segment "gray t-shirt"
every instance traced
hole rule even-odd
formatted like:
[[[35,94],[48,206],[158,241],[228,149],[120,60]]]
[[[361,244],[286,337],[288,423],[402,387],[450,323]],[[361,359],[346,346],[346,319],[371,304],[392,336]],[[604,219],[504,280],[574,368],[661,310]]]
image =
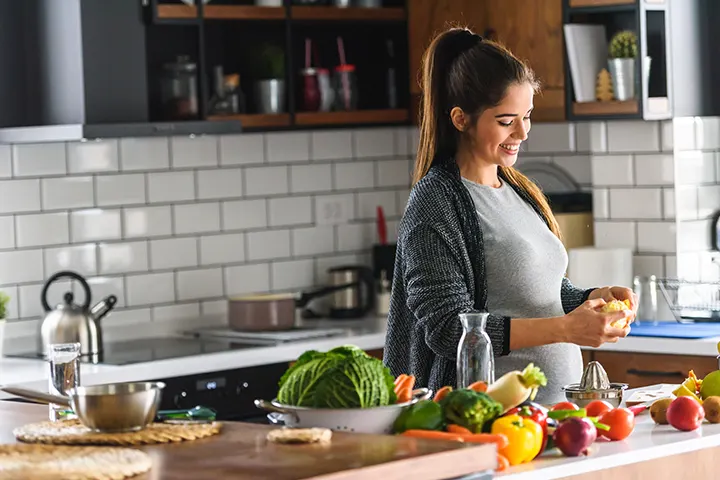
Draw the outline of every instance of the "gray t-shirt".
[[[562,279],[567,268],[568,258],[562,242],[552,233],[543,220],[510,186],[503,182],[500,188],[478,184],[463,178],[463,182],[470,192],[474,202],[483,234],[488,293],[487,306],[489,312],[514,318],[544,318],[564,315],[560,296]],[[522,370],[531,362],[538,366],[548,377],[548,385],[540,389],[535,401],[548,404],[566,400],[561,388],[565,385],[579,381],[584,367],[581,352],[577,344],[557,343],[512,351],[509,355],[495,358],[495,379],[512,370]]]

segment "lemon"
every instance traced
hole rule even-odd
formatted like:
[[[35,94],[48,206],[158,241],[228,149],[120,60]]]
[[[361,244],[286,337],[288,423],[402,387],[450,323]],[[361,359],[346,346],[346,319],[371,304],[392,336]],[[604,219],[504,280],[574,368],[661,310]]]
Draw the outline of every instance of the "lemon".
[[[700,390],[700,396],[704,399],[713,396],[720,396],[720,369],[712,372],[705,376],[702,382]]]
[[[601,309],[602,313],[607,313],[627,310],[631,309],[629,300],[624,300],[622,301],[615,299],[611,301],[606,303]],[[628,323],[628,317],[618,320],[612,323],[611,326],[617,328],[625,328]]]
[[[699,402],[701,402],[700,398],[684,384],[680,385],[673,393],[676,397],[687,396],[693,398]]]

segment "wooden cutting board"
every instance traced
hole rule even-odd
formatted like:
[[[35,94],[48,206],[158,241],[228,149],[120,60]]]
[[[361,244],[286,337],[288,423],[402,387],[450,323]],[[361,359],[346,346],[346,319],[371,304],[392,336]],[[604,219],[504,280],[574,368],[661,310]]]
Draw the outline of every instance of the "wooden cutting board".
[[[261,480],[310,479],[315,480],[404,479],[415,480],[452,478],[493,469],[496,464],[496,451],[493,445],[465,445],[460,443],[385,435],[374,435],[334,432],[330,445],[283,445],[268,443],[264,437],[274,426],[224,421],[221,434],[187,443],[136,447],[150,454],[154,464],[150,472],[133,478],[140,480],[195,480],[200,478],[219,479]],[[28,422],[36,422],[47,418],[47,406],[42,406],[0,401],[0,442],[15,443],[14,437],[2,434]]]

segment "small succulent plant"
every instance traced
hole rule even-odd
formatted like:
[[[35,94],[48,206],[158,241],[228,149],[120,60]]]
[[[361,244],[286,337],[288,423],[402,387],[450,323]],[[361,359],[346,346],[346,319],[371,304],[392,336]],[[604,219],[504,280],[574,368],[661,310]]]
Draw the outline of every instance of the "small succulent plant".
[[[612,38],[609,47],[609,53],[611,58],[637,58],[637,37],[634,31],[628,30],[624,30],[615,34]]]
[[[6,318],[7,314],[7,305],[10,301],[10,297],[6,294],[2,292],[0,292],[0,321]]]

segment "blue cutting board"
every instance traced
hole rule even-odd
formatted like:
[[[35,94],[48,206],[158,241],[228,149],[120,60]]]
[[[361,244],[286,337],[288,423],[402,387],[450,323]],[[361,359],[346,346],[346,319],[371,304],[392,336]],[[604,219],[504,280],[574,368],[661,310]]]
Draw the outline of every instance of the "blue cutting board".
[[[681,324],[674,322],[661,322],[657,325],[641,322],[641,325],[632,324],[629,336],[644,337],[685,338],[683,339],[697,339],[720,336],[720,323]]]

